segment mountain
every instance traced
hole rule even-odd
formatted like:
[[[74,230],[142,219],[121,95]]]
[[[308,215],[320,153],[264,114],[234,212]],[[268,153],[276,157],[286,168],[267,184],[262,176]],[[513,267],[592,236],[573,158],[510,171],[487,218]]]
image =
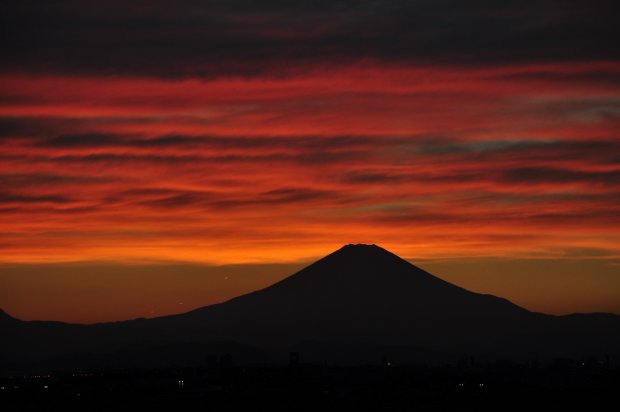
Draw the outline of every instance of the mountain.
[[[90,325],[79,325],[56,322],[18,320],[0,312],[0,333],[5,337],[0,344],[0,359],[10,366],[79,354],[106,356],[108,360],[121,353],[161,353],[158,348],[209,345],[224,342],[233,342],[256,351],[301,348],[318,359],[330,352],[333,358],[360,352],[359,361],[378,359],[375,353],[399,348],[399,353],[409,353],[412,359],[454,354],[475,354],[481,356],[538,357],[578,356],[615,354],[620,351],[620,316],[608,314],[580,314],[565,316],[553,316],[529,311],[501,298],[472,292],[444,281],[375,245],[347,245],[287,278],[268,287],[227,301],[178,315]]]

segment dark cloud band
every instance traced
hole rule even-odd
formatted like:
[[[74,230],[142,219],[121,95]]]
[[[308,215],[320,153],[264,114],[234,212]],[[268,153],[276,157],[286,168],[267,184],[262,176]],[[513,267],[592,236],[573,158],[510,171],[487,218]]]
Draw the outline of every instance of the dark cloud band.
[[[603,0],[541,1],[457,1],[453,0],[425,1],[390,0],[380,1],[235,1],[127,2],[111,1],[100,4],[67,0],[57,2],[12,0],[4,2],[0,22],[3,39],[3,57],[0,70],[17,71],[120,75],[149,75],[163,77],[241,75],[278,75],[305,70],[313,66],[328,66],[371,60],[394,64],[443,64],[476,65],[527,62],[617,60],[620,56],[617,46],[619,41],[614,1]]]

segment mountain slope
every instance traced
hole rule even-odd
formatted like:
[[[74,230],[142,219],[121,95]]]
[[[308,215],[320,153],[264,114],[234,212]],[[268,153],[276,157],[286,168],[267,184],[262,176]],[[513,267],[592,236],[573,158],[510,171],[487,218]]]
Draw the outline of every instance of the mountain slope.
[[[311,341],[342,345],[416,346],[447,353],[475,353],[498,356],[565,356],[614,353],[620,348],[620,317],[606,314],[576,315],[559,317],[530,312],[501,298],[471,292],[439,279],[376,245],[347,245],[291,276],[264,289],[217,304],[175,316],[90,325],[75,325],[58,322],[22,322],[5,315],[0,323],[0,330],[5,338],[0,345],[0,355],[6,359],[39,359],[75,353],[112,353],[117,351],[138,350],[181,343],[201,343],[229,341],[266,348],[275,347],[290,347],[299,343]]]
[[[267,288],[232,300],[222,305],[202,308],[185,316],[195,319],[210,319],[216,317],[226,319],[227,325],[217,326],[240,339],[260,339],[263,343],[290,342],[307,338],[316,338],[345,341],[384,342],[394,340],[403,343],[428,343],[432,333],[461,335],[460,329],[463,321],[470,319],[479,323],[507,317],[528,316],[529,312],[502,299],[487,295],[476,294],[442,281],[379,247],[363,245],[348,245],[288,278]]]

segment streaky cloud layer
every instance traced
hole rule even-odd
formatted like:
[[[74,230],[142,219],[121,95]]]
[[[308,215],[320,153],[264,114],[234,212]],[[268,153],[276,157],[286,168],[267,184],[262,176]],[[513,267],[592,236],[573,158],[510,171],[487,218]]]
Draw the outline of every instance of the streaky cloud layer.
[[[3,2],[0,20],[3,47],[0,65],[0,265],[63,264],[70,262],[111,262],[123,266],[186,262],[201,264],[298,263],[318,257],[346,243],[377,243],[407,258],[440,260],[551,259],[557,272],[570,261],[591,262],[608,274],[620,266],[620,41],[614,1],[596,0],[498,2],[487,0],[280,1],[214,0],[107,2],[12,0]],[[614,300],[601,294],[598,303]]]
[[[319,70],[279,79],[261,77],[170,80],[124,77],[63,77],[44,75],[3,75],[2,86],[7,93],[0,108],[2,207],[4,261],[124,260],[161,258],[231,264],[237,260],[294,260],[316,255],[326,242],[336,245],[354,239],[382,241],[419,256],[536,254],[557,246],[606,248],[617,258],[620,174],[618,134],[620,101],[617,97],[619,85],[591,80],[584,72],[616,73],[620,65],[612,62],[585,64],[524,65],[481,68],[358,66],[329,71]],[[581,80],[567,82],[567,75]]]

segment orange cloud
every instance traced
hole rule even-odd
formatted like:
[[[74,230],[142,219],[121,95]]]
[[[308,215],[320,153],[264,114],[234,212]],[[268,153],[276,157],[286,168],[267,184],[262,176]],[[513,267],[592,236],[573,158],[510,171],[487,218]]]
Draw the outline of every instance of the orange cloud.
[[[342,67],[331,71],[316,69],[295,76],[164,80],[132,77],[70,77],[3,73],[0,82],[5,96],[0,104],[1,262],[56,262],[89,260],[236,263],[244,261],[295,261],[316,256],[345,242],[380,243],[411,256],[551,256],[555,247],[600,249],[615,257],[620,254],[617,238],[620,191],[618,94],[620,86],[610,79],[620,70],[620,64],[602,61],[589,64],[537,64],[472,68],[373,65]]]

